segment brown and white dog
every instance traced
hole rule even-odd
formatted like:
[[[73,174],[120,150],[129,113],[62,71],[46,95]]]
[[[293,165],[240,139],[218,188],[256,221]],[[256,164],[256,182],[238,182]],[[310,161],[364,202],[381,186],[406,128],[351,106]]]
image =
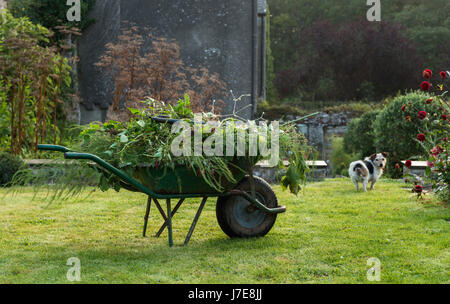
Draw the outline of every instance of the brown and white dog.
[[[370,190],[373,190],[374,186],[378,179],[382,176],[387,160],[386,158],[390,155],[388,152],[374,154],[369,157],[365,158],[365,161],[359,160],[351,163],[349,167],[349,175],[356,187],[357,192],[359,189],[358,183],[362,181],[364,191],[367,192],[367,185],[370,180],[371,184]]]

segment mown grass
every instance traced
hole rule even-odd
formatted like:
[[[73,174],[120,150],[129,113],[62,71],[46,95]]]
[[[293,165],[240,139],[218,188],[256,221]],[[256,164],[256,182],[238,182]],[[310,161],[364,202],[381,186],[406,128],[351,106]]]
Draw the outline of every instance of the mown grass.
[[[412,198],[400,182],[384,180],[378,184],[375,191],[367,193],[355,192],[351,183],[344,178],[309,184],[303,194],[297,197],[274,187],[281,203],[287,206],[288,212],[278,216],[275,226],[266,237],[257,239],[228,239],[220,229],[215,218],[215,201],[210,198],[188,247],[181,246],[200,200],[188,200],[174,218],[175,247],[168,248],[166,232],[158,239],[152,236],[143,239],[141,235],[146,199],[144,195],[125,191],[118,193],[111,191],[106,193],[96,192],[85,200],[76,199],[49,205],[44,201],[31,200],[33,193],[31,188],[16,196],[4,196],[5,190],[0,190],[0,283],[67,283],[66,274],[70,267],[65,264],[71,256],[81,260],[81,283],[371,283],[365,278],[368,270],[367,259],[377,257],[381,263],[381,283],[449,283],[450,253],[449,249],[450,213],[446,207],[434,203],[422,205]],[[149,235],[154,235],[163,221],[152,205]]]

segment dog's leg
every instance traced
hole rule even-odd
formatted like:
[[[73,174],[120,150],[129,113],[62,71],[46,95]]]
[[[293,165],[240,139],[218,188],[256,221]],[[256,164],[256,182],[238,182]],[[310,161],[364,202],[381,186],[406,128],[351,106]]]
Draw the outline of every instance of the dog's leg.
[[[364,192],[367,192],[367,187],[368,181],[366,178],[363,182],[363,186]]]
[[[376,181],[372,181],[371,184],[370,190],[373,190],[374,188],[374,184],[375,186]]]
[[[355,183],[356,191],[359,191],[359,187],[358,182],[359,181],[353,180],[354,185]]]

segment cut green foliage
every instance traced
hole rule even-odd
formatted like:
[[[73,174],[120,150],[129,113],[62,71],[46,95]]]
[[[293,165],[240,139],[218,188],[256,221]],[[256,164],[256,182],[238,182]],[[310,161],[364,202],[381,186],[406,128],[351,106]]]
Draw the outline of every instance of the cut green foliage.
[[[279,127],[279,146],[272,146],[273,126],[257,130],[258,134],[251,135],[250,130],[257,125],[255,121],[242,121],[238,118],[228,117],[220,121],[218,116],[208,113],[199,114],[200,121],[198,121],[191,110],[189,97],[187,95],[175,105],[165,105],[154,100],[145,101],[146,106],[143,110],[128,109],[133,116],[129,122],[109,121],[105,123],[92,123],[81,132],[77,143],[70,147],[72,151],[89,153],[96,155],[131,177],[136,177],[143,166],[147,168],[147,172],[164,170],[164,177],[168,169],[175,172],[181,167],[187,168],[197,176],[200,176],[207,185],[216,192],[225,192],[224,184],[234,185],[240,180],[235,180],[233,172],[237,170],[251,175],[251,169],[258,160],[272,159],[272,153],[278,150],[279,156],[275,161],[284,168],[283,160],[289,160],[289,167],[283,181],[283,186],[290,189],[292,193],[298,194],[309,170],[305,160],[309,152],[304,136],[296,130],[295,125],[288,123]],[[98,185],[103,192],[111,188],[119,191],[123,186],[120,179],[110,173],[99,169]],[[62,190],[77,193],[87,185],[79,178],[70,179],[71,171],[69,167],[63,175],[69,177],[62,182],[72,184],[76,179],[80,185],[72,187],[65,185],[54,187],[58,196]],[[36,181],[40,176],[23,173],[16,178],[20,185],[25,182],[41,185],[46,181]],[[187,133],[189,140],[178,148],[184,152],[180,155],[173,155],[174,141],[184,137]],[[162,123],[155,121],[155,117],[184,121],[184,127],[180,128],[166,122]],[[201,135],[202,153],[198,154],[194,132]],[[229,155],[223,147],[229,148],[228,138],[231,133],[233,137],[233,154]],[[208,142],[214,150],[214,154],[209,154],[203,149]],[[76,178],[82,176],[81,167],[77,167],[74,173]],[[250,146],[255,144],[259,147],[254,155]],[[263,154],[260,147],[265,145],[269,154]],[[173,185],[173,189],[182,189],[180,179],[177,185]],[[242,138],[245,151],[239,144],[239,138]],[[88,169],[91,164],[80,162]],[[211,120],[217,124],[211,127]],[[221,149],[216,153],[217,148]]]

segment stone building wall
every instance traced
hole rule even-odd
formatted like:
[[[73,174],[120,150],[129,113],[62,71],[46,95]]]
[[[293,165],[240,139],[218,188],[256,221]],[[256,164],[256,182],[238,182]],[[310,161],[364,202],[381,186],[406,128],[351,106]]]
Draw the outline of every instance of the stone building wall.
[[[82,100],[81,115],[81,123],[104,120],[106,111],[110,104],[113,84],[111,79],[94,65],[105,50],[105,44],[116,41],[125,20],[131,22],[142,28],[149,27],[156,36],[176,39],[180,46],[182,59],[187,66],[205,67],[221,76],[236,96],[251,94],[251,97],[244,98],[237,108],[246,108],[240,115],[250,117],[255,109],[256,99],[264,98],[265,68],[265,31],[263,24],[266,0],[229,0],[225,1],[211,0],[97,0],[96,5],[91,13],[96,22],[85,31],[79,43],[79,53],[80,61],[79,70],[80,88]],[[226,110],[229,114],[233,107],[232,99],[228,97]],[[144,49],[150,47],[151,41],[144,41]]]
[[[7,1],[5,0],[0,0],[0,9],[3,9],[7,7]]]

